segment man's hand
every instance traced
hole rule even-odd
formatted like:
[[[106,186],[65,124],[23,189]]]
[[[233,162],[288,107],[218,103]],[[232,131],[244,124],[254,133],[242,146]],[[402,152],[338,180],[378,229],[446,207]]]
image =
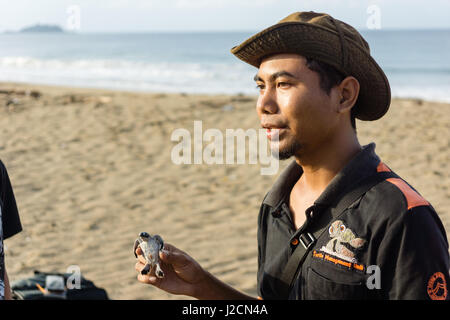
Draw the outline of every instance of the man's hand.
[[[153,272],[145,275],[139,274],[146,264],[145,259],[142,255],[142,250],[137,248],[136,253],[138,256],[138,261],[135,266],[136,271],[138,271],[138,280],[143,283],[151,284],[163,290],[173,294],[180,294],[194,297],[198,295],[198,291],[205,283],[206,277],[206,273],[196,261],[184,252],[171,245],[166,243],[163,250],[160,251],[161,267],[164,272],[164,278],[157,278]]]
[[[164,273],[164,278],[156,278],[153,269],[150,274],[143,275],[140,273],[146,263],[145,259],[142,255],[142,250],[139,248],[135,249],[138,256],[138,261],[135,266],[138,276],[137,278],[140,282],[153,285],[169,293],[190,296],[200,299],[244,299],[248,300],[253,298],[243,294],[222,282],[205,270],[191,257],[186,253],[165,242],[164,249],[160,251],[161,267]]]

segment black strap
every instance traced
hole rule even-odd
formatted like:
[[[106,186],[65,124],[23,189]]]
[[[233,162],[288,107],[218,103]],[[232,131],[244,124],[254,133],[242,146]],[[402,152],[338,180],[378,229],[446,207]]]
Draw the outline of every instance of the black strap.
[[[316,240],[321,236],[324,231],[328,229],[329,224],[339,216],[352,204],[373,187],[379,183],[389,178],[396,177],[398,176],[391,172],[380,172],[365,179],[349,192],[346,193],[331,210],[331,220],[322,227],[312,233],[304,232],[296,237],[297,241],[294,240],[297,244],[284,269],[281,277],[280,292],[280,298],[287,299],[295,280],[297,272],[303,263],[307,255],[315,245]],[[314,206],[309,209],[314,210]]]

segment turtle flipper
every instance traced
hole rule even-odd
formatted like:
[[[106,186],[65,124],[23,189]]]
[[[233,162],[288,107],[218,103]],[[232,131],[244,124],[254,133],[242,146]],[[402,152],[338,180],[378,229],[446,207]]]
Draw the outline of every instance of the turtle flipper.
[[[137,257],[136,250],[140,243],[141,243],[140,239],[136,239],[134,244],[133,251],[134,254],[137,259]]]
[[[155,274],[158,278],[162,278],[164,277],[164,273],[161,268],[159,263],[157,263],[156,266]]]
[[[148,262],[142,270],[141,269],[141,274],[144,275],[148,274],[150,272],[151,266]]]
[[[164,242],[161,236],[159,235],[154,235],[153,239],[154,238],[157,242],[158,241],[160,245],[159,250],[162,250],[164,247]]]

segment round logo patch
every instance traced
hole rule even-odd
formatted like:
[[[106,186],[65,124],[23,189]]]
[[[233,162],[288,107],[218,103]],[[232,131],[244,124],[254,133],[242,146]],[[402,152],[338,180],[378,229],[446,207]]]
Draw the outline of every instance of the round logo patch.
[[[428,282],[427,289],[428,294],[432,300],[445,300],[447,296],[447,286],[444,274],[440,272],[435,272],[430,278]]]

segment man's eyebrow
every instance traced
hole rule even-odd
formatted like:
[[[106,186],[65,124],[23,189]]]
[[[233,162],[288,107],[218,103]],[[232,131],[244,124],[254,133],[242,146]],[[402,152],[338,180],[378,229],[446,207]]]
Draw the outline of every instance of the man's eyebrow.
[[[271,75],[269,80],[271,81],[275,81],[278,77],[283,77],[283,76],[292,78],[296,78],[294,75],[286,71],[280,71]],[[263,80],[257,73],[254,77],[254,81],[263,81]]]

